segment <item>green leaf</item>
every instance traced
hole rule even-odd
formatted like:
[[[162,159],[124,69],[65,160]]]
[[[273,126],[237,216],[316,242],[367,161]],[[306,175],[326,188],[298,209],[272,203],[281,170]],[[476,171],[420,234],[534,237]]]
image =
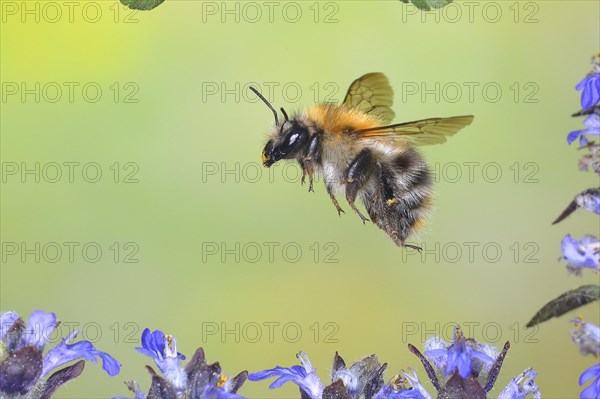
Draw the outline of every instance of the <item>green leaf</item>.
[[[150,10],[156,7],[164,2],[164,0],[120,0],[122,4],[132,9],[139,10]]]
[[[541,308],[527,324],[526,327],[532,327],[538,324],[554,317],[558,317],[572,310],[596,300],[600,299],[600,285],[585,285],[566,292],[548,303]]]
[[[407,3],[412,2],[414,6],[422,10],[426,11],[430,11],[432,8],[437,9],[441,8],[452,2],[454,0],[401,0],[402,2]]]

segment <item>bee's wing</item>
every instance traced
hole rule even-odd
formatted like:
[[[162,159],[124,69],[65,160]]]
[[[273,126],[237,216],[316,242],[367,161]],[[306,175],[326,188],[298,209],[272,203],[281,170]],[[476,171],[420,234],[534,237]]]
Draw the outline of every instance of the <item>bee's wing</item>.
[[[414,146],[425,145],[438,144],[446,142],[448,136],[452,136],[464,127],[470,125],[474,117],[473,115],[466,115],[444,118],[432,118],[392,125],[360,130],[353,132],[359,139],[389,139],[393,141],[407,143]]]
[[[350,86],[344,99],[343,104],[374,116],[380,120],[382,124],[390,124],[394,117],[394,113],[391,108],[393,101],[393,91],[386,76],[382,73],[368,73],[355,80]]]

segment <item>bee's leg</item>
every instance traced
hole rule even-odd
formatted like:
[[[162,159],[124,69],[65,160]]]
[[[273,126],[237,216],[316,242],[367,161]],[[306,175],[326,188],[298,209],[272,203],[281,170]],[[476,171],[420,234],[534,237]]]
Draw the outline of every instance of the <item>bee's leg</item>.
[[[303,172],[301,180],[301,184],[304,185],[305,183],[306,176],[308,176],[309,180],[309,192],[314,192],[313,185],[313,181],[314,169],[312,163],[312,161],[308,160],[301,160],[299,162]]]
[[[416,250],[420,253],[422,252],[422,248],[416,245],[407,244],[403,242],[401,244],[402,247],[411,248]]]
[[[422,248],[418,246],[404,243],[404,240],[399,237],[398,232],[397,230],[392,230],[388,233],[392,239],[395,243],[397,245],[404,248],[411,248],[416,250],[421,253],[422,249]]]
[[[359,190],[365,186],[374,171],[377,164],[369,149],[363,149],[355,158],[351,163],[345,173],[346,179],[346,198],[350,206],[359,216],[364,223],[370,220],[364,216],[356,206],[355,201]]]
[[[314,133],[304,151],[303,157],[301,161],[299,161],[303,171],[303,175],[301,181],[302,184],[304,184],[306,175],[309,177],[309,192],[314,192],[313,188],[314,162],[320,162],[321,154],[322,150],[321,141],[321,133]]]
[[[341,213],[345,213],[345,212],[340,206],[332,190],[332,186],[330,184],[326,183],[326,188],[329,195],[332,201],[338,212],[338,215],[341,216]]]

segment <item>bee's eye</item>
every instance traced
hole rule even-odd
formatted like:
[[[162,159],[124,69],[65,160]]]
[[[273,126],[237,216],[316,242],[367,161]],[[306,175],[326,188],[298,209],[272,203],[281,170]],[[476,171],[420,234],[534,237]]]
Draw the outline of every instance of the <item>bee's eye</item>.
[[[288,146],[292,146],[297,140],[299,136],[299,134],[297,133],[291,133],[287,138],[286,143]]]
[[[291,123],[289,125],[286,121],[286,127],[275,142],[268,142],[263,153],[263,163],[268,166],[281,159],[290,159],[301,153],[307,143],[309,137],[309,133],[307,129]]]

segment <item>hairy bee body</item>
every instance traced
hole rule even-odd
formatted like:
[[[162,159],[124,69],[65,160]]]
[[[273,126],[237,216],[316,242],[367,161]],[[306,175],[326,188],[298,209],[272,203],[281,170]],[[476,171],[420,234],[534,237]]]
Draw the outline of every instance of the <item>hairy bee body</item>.
[[[433,118],[395,125],[386,125],[394,116],[391,106],[393,93],[386,77],[379,73],[366,74],[352,83],[343,104],[317,104],[290,118],[281,108],[285,121],[279,122],[276,111],[259,93],[254,91],[271,109],[275,116],[275,124],[262,155],[263,164],[268,167],[282,159],[296,159],[303,170],[303,184],[307,176],[309,180],[309,191],[313,191],[313,175],[321,175],[329,195],[340,215],[343,211],[336,198],[336,194],[343,194],[351,208],[365,222],[369,220],[355,205],[357,198],[363,203],[372,222],[385,231],[398,246],[420,248],[406,243],[406,239],[422,226],[431,202],[431,175],[424,160],[413,146],[421,144],[434,144],[446,141],[446,137],[472,122],[473,116],[465,116],[446,118]]]
[[[318,104],[291,118],[290,129],[303,129],[307,134],[303,146],[298,145],[294,158],[305,168],[309,162],[310,175],[317,175],[323,178],[327,191],[334,200],[335,195],[344,195],[354,209],[354,202],[358,197],[364,205],[372,222],[378,225],[399,245],[403,246],[406,238],[423,225],[423,221],[427,213],[431,195],[431,179],[426,163],[414,148],[407,146],[389,146],[377,139],[367,140],[358,140],[353,135],[354,131],[382,126],[376,118],[343,105],[329,104]],[[281,144],[282,130],[276,126],[272,131],[270,140],[276,145]],[[316,149],[310,152],[310,143],[315,143]],[[334,203],[340,212],[340,206],[335,199]]]

